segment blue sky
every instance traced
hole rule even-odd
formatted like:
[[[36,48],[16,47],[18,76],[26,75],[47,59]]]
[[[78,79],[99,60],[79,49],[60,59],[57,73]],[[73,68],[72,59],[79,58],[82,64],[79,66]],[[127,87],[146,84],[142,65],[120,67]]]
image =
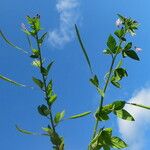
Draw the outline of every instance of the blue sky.
[[[49,33],[49,37],[43,48],[43,54],[47,60],[55,60],[51,75],[54,81],[54,85],[55,91],[58,95],[58,100],[54,106],[56,111],[61,111],[65,109],[67,117],[74,114],[90,110],[94,111],[98,103],[99,97],[96,93],[95,89],[89,84],[90,73],[75,36],[75,32],[72,24],[77,23],[79,27],[95,72],[100,77],[102,82],[104,73],[108,70],[110,59],[102,54],[102,50],[106,47],[105,42],[109,34],[116,30],[115,23],[117,17],[117,13],[134,18],[139,21],[141,25],[137,34],[132,40],[135,46],[143,48],[139,55],[142,61],[136,62],[129,59],[125,59],[124,67],[128,68],[129,77],[122,81],[123,89],[113,89],[111,85],[106,96],[106,104],[117,99],[123,99],[150,105],[150,71],[148,66],[150,65],[149,56],[149,46],[150,32],[149,28],[150,24],[149,9],[150,2],[147,0],[114,0],[97,0],[93,1],[85,0],[62,0],[56,1],[48,0],[44,1],[36,0],[25,1],[13,0],[2,0],[0,3],[1,28],[10,40],[22,47],[28,49],[26,45],[26,39],[20,28],[22,22],[26,23],[25,16],[30,15],[40,14],[42,25]],[[47,125],[47,121],[38,115],[36,107],[42,103],[42,93],[38,90],[33,90],[26,88],[20,88],[1,81],[0,88],[0,145],[1,149],[8,150],[34,150],[49,149],[50,145],[48,139],[43,137],[22,135],[16,131],[15,124],[19,125],[23,128],[33,131],[42,131],[41,128]],[[27,56],[7,45],[0,39],[1,52],[0,59],[0,73],[15,80],[28,85],[34,85],[30,77],[38,75],[37,70],[31,66],[31,59]],[[126,108],[134,114],[138,121],[133,124],[126,124],[113,118],[107,125],[116,128],[114,133],[124,137],[132,145],[127,150],[147,150],[150,129],[148,129],[150,116],[148,111],[138,110],[131,108]],[[64,122],[58,129],[61,134],[65,137],[66,150],[85,150],[89,141],[90,136],[92,132],[94,121],[92,115],[82,119]],[[138,146],[134,142],[135,137],[137,138]],[[66,2],[67,6],[62,5]],[[138,130],[139,135],[136,134]]]

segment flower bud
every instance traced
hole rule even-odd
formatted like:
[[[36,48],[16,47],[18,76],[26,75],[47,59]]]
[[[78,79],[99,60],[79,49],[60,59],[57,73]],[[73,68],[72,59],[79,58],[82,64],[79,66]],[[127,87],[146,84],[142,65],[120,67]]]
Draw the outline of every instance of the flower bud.
[[[119,19],[117,19],[115,25],[116,23],[116,25],[118,28],[121,24],[122,26],[122,21]]]
[[[138,47],[137,47],[134,49],[138,52],[140,52],[142,49]]]
[[[27,30],[27,29],[24,23],[22,23],[21,26],[22,30]]]

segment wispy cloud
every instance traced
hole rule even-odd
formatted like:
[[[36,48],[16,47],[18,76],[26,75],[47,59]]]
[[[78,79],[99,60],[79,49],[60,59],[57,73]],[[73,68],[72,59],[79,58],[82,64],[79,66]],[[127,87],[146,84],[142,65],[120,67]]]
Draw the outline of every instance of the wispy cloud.
[[[78,9],[79,7],[79,2],[76,0],[57,0],[56,7],[57,11],[59,14],[59,27],[49,32],[49,40],[52,45],[52,46],[57,47],[61,47],[65,45],[67,43],[71,41],[74,36],[73,34],[74,32],[74,25],[77,21],[79,17]]]
[[[133,106],[127,105],[125,109],[133,115],[135,119],[135,122],[129,122],[122,120],[118,119],[119,130],[122,135],[126,140],[128,142],[129,146],[128,150],[144,150],[148,149],[147,145],[148,146],[150,142],[150,111],[145,109],[139,108]],[[149,105],[150,107],[150,88],[148,89],[143,89],[137,92],[134,95],[129,101],[130,102],[139,103],[137,104]]]

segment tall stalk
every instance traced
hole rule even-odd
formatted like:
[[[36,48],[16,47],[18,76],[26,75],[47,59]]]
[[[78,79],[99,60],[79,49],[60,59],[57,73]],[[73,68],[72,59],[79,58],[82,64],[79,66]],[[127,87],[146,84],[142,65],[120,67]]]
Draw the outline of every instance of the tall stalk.
[[[28,16],[27,17],[28,22],[32,30],[28,30],[24,25],[23,31],[26,33],[28,42],[31,49],[32,53],[31,57],[33,60],[32,64],[39,69],[42,78],[41,80],[34,77],[33,76],[33,80],[40,88],[44,94],[44,98],[46,102],[46,104],[41,105],[38,107],[38,111],[40,115],[47,118],[50,123],[46,128],[43,128],[43,129],[47,134],[50,138],[51,141],[53,145],[53,149],[56,150],[64,150],[64,141],[62,137],[56,132],[56,128],[58,124],[62,119],[64,116],[64,111],[60,113],[59,111],[53,118],[52,108],[53,104],[56,100],[57,99],[57,95],[53,92],[53,87],[52,80],[48,81],[50,82],[47,81],[48,79],[49,72],[53,63],[54,62],[50,62],[45,68],[45,63],[44,59],[42,55],[41,47],[45,38],[47,33],[44,33],[40,38],[39,33],[41,31],[40,22],[40,17],[38,14],[37,16],[32,18]],[[37,47],[35,50],[32,46],[32,43],[30,39],[30,35],[36,42]]]
[[[52,111],[53,105],[57,99],[57,95],[54,93],[53,88],[53,80],[48,81],[49,73],[53,64],[53,61],[47,64],[43,56],[42,55],[42,49],[43,43],[47,35],[47,32],[41,35],[41,31],[43,30],[41,27],[40,21],[40,17],[41,16],[37,15],[35,17],[31,17],[27,16],[28,26],[29,24],[29,29],[23,24],[21,25],[23,32],[25,32],[29,46],[31,50],[31,54],[30,56],[33,61],[32,60],[32,65],[38,69],[41,76],[41,79],[35,78],[37,77],[32,77],[34,83],[39,87],[42,92],[44,96],[44,99],[43,104],[38,106],[38,111],[41,116],[46,118],[47,120],[48,118],[48,124],[47,126],[41,129],[45,132],[41,134],[33,132],[28,131],[20,128],[21,127],[16,126],[17,130],[18,130],[23,133],[28,134],[38,135],[47,136],[50,138],[51,143],[54,150],[64,150],[64,139],[57,132],[57,128],[59,124],[63,121],[67,120],[80,118],[90,114],[92,112],[90,111],[89,111],[74,115],[70,117],[64,119],[65,111],[59,112],[58,111],[55,115]],[[11,46],[23,52],[26,52],[21,48],[17,46],[16,46],[8,40],[0,30],[0,34],[5,41]],[[9,79],[3,76],[0,76],[0,78],[1,78],[6,81],[14,84],[20,86],[27,87],[24,85]],[[35,40],[35,47],[34,45],[31,39]],[[30,54],[27,51],[26,54]]]
[[[108,77],[106,81],[103,89],[104,95],[105,96],[101,96],[100,104],[98,110],[98,112],[101,112],[103,105],[103,103],[104,101],[107,88],[110,82],[111,74],[112,76],[113,69],[115,62],[115,61],[117,57],[119,48],[118,50],[117,48],[116,53],[114,56],[112,54],[112,61],[109,69],[108,76]],[[96,117],[96,121],[94,127],[92,139],[94,139],[95,135],[96,135],[99,122],[99,121]],[[118,48],[121,47],[121,46],[123,42],[123,41],[120,37],[119,42],[120,40]],[[125,32],[124,36],[126,34],[126,30]]]
[[[38,40],[39,41],[38,33],[36,33],[36,37],[35,35],[36,39],[37,45],[39,53],[39,60],[41,65],[40,66],[40,73],[41,71],[42,79],[44,81],[42,81],[44,85],[44,90],[43,88],[45,95],[46,99],[49,99],[48,94],[47,88],[46,79],[43,73],[42,72],[42,68],[44,68],[43,65],[42,59],[43,61],[42,57],[41,50]],[[55,125],[54,124],[52,110],[51,105],[49,105],[50,114],[48,115],[50,115],[50,119],[51,125],[53,129],[54,133],[55,131]]]
[[[127,43],[127,41],[125,37],[127,33],[134,35],[136,30],[138,26],[138,23],[130,18],[126,18],[118,14],[119,18],[116,22],[116,24],[119,29],[118,29],[113,33],[117,36],[110,35],[107,41],[107,47],[104,51],[104,54],[108,55],[112,58],[108,73],[105,75],[106,79],[105,83],[103,88],[101,87],[100,86],[98,77],[95,74],[89,81],[93,84],[97,91],[100,95],[100,102],[98,107],[94,115],[95,117],[95,122],[91,140],[88,146],[88,150],[98,150],[102,149],[105,150],[109,150],[112,148],[125,148],[128,146],[127,145],[123,140],[118,137],[112,136],[112,128],[99,128],[99,123],[102,122],[109,120],[109,113],[113,113],[118,117],[122,119],[130,121],[134,121],[134,119],[131,114],[128,113],[124,108],[124,107],[126,103],[125,101],[115,101],[112,103],[104,106],[104,102],[107,89],[109,85],[109,83],[112,83],[115,87],[120,88],[121,86],[119,82],[123,79],[121,78],[128,76],[126,69],[122,68],[122,61],[121,59],[116,67],[114,67],[114,66],[118,57],[116,56],[120,55],[124,57],[122,58],[129,57],[133,59],[138,60],[139,60],[139,58],[135,51],[131,49],[132,47],[132,42]],[[93,73],[90,61],[82,41],[80,35],[80,34],[78,29],[76,25],[75,27],[78,39],[84,55],[88,64],[90,71]]]

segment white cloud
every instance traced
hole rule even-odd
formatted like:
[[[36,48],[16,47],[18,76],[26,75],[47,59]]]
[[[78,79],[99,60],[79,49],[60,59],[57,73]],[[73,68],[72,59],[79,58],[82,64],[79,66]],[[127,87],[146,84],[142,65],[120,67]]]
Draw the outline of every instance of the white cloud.
[[[135,119],[135,122],[129,122],[122,120],[118,119],[119,130],[122,135],[126,140],[129,145],[129,146],[128,150],[147,150],[148,147],[147,147],[150,142],[150,111],[137,107],[129,105],[127,105],[126,104],[125,109],[133,115]],[[148,89],[143,89],[137,92],[134,95],[128,102],[129,102],[146,105],[150,106],[150,88]]]
[[[59,27],[49,32],[49,40],[52,45],[52,46],[57,47],[61,47],[72,40],[74,32],[74,25],[77,21],[79,17],[78,9],[79,5],[78,1],[76,0],[57,0],[56,7],[57,11],[59,14],[59,18],[60,24],[59,22]]]

